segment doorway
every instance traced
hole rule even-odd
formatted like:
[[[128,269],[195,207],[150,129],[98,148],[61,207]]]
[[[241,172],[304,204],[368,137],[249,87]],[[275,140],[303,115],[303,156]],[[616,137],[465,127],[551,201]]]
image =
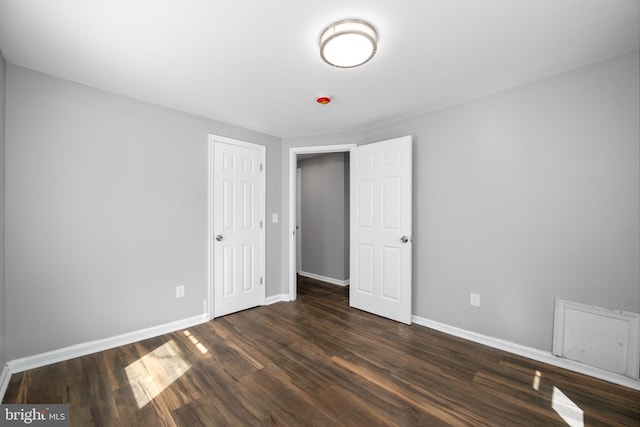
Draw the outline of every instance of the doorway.
[[[297,273],[301,276],[344,287],[349,284],[349,274],[350,236],[349,229],[350,223],[349,210],[350,206],[349,153],[348,152],[313,154],[298,155],[297,167],[299,171],[300,181],[297,194],[298,216],[296,228],[297,232],[297,257],[301,265]]]
[[[289,168],[289,300],[295,300],[297,296],[296,265],[296,175],[298,155],[302,153],[327,153],[350,151],[350,178],[350,265],[349,269],[350,287],[350,303],[352,307],[405,323],[411,324],[412,295],[413,291],[412,270],[413,237],[412,232],[412,136],[401,137],[358,146],[354,145],[315,147],[290,147]]]
[[[288,273],[289,279],[289,299],[294,301],[297,297],[297,275],[296,268],[298,256],[296,223],[297,215],[297,169],[298,155],[340,153],[349,152],[352,148],[356,147],[356,144],[346,144],[344,145],[316,146],[306,147],[294,147],[290,148],[289,161],[289,237],[289,269]]]

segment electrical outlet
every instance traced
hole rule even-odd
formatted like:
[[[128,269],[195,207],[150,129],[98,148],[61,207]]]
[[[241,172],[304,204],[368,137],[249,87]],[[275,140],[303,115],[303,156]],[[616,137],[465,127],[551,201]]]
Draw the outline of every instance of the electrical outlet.
[[[177,286],[176,287],[176,298],[181,298],[185,296],[185,289],[184,285],[179,285]]]
[[[472,306],[476,307],[480,307],[480,295],[476,293],[470,293],[470,299],[469,304]]]

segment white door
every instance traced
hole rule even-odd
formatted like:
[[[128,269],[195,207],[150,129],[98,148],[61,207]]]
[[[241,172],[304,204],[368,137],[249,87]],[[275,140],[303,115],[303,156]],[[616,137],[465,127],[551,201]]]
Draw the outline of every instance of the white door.
[[[352,148],[350,158],[351,201],[350,216],[350,306],[407,324],[411,324],[412,289],[412,136],[398,138]]]
[[[264,197],[264,146],[225,139],[226,142],[214,141],[214,204],[213,208],[214,262],[214,318],[264,304]]]

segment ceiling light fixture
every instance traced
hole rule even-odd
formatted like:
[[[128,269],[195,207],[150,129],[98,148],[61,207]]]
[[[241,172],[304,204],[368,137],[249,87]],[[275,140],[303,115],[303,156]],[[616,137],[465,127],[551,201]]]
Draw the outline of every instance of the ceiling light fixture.
[[[359,66],[369,61],[375,54],[377,50],[377,34],[373,27],[365,21],[353,19],[346,19],[334,23],[324,30],[320,38],[320,55],[324,61],[333,66],[341,68],[350,68]]]

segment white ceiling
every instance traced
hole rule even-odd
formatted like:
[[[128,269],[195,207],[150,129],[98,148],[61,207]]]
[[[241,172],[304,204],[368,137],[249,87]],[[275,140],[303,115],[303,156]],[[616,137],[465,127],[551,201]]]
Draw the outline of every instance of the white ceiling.
[[[640,48],[640,0],[326,0],[322,1],[270,0],[0,0],[0,48],[9,63],[160,105],[282,137],[325,134],[364,129],[485,95],[635,50]],[[333,21],[345,18],[360,18],[372,23],[379,33],[379,51],[372,61],[356,69],[333,69],[320,59],[317,41],[322,30]],[[335,99],[326,107],[313,102],[319,93],[328,93]]]

